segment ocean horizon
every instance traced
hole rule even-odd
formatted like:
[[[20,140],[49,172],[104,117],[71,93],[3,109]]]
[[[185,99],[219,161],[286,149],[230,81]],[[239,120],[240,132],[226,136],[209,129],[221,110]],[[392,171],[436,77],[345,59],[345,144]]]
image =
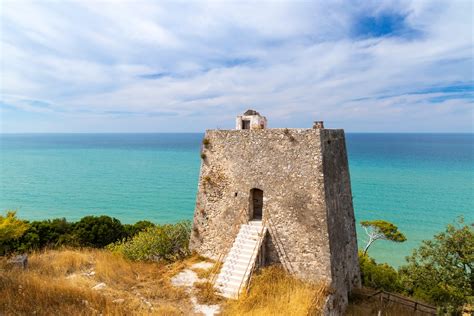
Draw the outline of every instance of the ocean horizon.
[[[192,220],[201,161],[199,155],[203,133],[23,133],[19,134],[0,134],[0,210],[16,210],[20,218],[31,220],[63,218],[73,221],[87,215],[107,215],[117,218],[124,223],[132,223],[141,220],[148,220],[158,223],[174,222],[187,219]],[[474,133],[346,133],[354,205],[357,224],[359,249],[364,246],[365,234],[358,223],[363,220],[382,219],[395,223],[408,239],[405,243],[397,244],[384,241],[377,242],[370,248],[370,254],[379,262],[385,262],[397,266],[404,262],[404,257],[424,239],[431,239],[434,234],[444,230],[445,224],[454,223],[458,217],[463,216],[466,222],[474,222]]]

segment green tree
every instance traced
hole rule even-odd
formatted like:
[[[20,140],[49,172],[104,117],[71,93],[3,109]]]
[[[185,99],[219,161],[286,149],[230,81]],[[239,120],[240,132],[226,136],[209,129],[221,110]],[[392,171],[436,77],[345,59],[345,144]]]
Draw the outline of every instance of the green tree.
[[[57,218],[57,219],[38,221],[34,221],[30,223],[30,226],[23,236],[17,240],[16,248],[21,251],[36,250],[45,247],[57,247],[63,245],[68,245],[72,246],[77,244],[77,242],[72,234],[73,224],[69,222],[64,218]]]
[[[84,246],[100,248],[122,239],[126,237],[126,233],[124,227],[118,219],[107,216],[85,216],[78,222],[74,224],[73,233],[77,239],[79,245]]]
[[[9,247],[9,243],[14,240],[20,238],[29,227],[28,223],[24,221],[17,218],[16,216],[16,212],[12,211],[7,211],[6,216],[0,215],[0,256],[6,253]]]
[[[382,220],[375,220],[371,221],[362,221],[361,224],[369,238],[363,252],[364,255],[366,255],[369,248],[376,240],[387,240],[395,242],[403,242],[407,240],[404,234],[399,231],[397,226],[389,222]]]
[[[394,268],[389,265],[385,263],[381,264],[377,264],[374,259],[365,254],[361,251],[359,251],[359,260],[361,275],[362,283],[364,286],[376,289],[381,289],[392,292],[401,292],[401,285],[399,281],[399,277],[397,272]]]
[[[406,258],[408,264],[400,268],[400,274],[403,285],[408,294],[427,300],[443,308],[444,312],[459,314],[463,304],[473,299],[474,277],[473,271],[474,261],[474,235],[473,224],[467,226],[461,218],[455,225],[447,225],[446,230],[434,236],[432,240],[423,241],[421,246],[413,251],[412,255]]]
[[[142,221],[139,221],[134,224],[125,224],[124,227],[127,237],[132,237],[136,235],[138,233],[147,229],[151,227],[155,227],[155,224],[149,221],[145,220],[140,220]]]

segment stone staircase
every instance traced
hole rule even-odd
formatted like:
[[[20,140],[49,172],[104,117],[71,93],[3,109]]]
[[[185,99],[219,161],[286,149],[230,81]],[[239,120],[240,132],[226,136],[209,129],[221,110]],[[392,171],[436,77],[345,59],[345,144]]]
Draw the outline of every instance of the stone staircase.
[[[266,232],[266,228],[262,228],[262,220],[257,221],[255,220],[241,226],[239,232],[228,254],[225,259],[219,274],[214,284],[215,289],[223,296],[229,298],[237,298],[247,282],[251,271],[256,261]]]

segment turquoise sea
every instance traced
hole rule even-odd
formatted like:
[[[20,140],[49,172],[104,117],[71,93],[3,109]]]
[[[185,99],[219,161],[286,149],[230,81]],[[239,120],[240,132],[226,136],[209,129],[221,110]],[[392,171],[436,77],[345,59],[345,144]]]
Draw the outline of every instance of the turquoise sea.
[[[0,136],[0,210],[16,209],[19,217],[32,220],[61,217],[73,220],[92,214],[106,214],[117,218],[126,223],[131,223],[143,219],[163,223],[192,218],[194,207],[200,163],[199,153],[203,134],[4,134]],[[393,244],[383,241],[375,243],[369,253],[379,261],[397,265],[402,264],[406,255],[424,239],[428,239],[462,215],[467,222],[474,222],[474,134],[347,134],[347,140],[353,193],[357,221],[369,219],[383,219],[393,222],[406,234],[408,241],[402,244]],[[359,248],[363,245],[365,231],[358,229]]]

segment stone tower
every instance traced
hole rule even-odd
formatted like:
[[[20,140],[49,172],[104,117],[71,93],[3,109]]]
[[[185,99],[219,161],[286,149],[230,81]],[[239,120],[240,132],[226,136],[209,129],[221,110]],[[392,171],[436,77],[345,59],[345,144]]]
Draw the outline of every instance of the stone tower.
[[[354,287],[360,286],[360,275],[358,261],[356,232],[344,130],[325,129],[322,122],[315,122],[313,128],[306,129],[266,128],[268,121],[257,112],[250,110],[237,117],[236,130],[207,130],[202,145],[202,160],[190,247],[202,255],[216,259],[229,260],[231,249],[235,247],[245,225],[253,220],[265,227],[261,243],[257,243],[259,252],[248,260],[257,261],[257,266],[280,264],[290,273],[305,280],[324,281],[335,291],[326,307],[330,314],[339,315],[347,306],[348,294]]]

